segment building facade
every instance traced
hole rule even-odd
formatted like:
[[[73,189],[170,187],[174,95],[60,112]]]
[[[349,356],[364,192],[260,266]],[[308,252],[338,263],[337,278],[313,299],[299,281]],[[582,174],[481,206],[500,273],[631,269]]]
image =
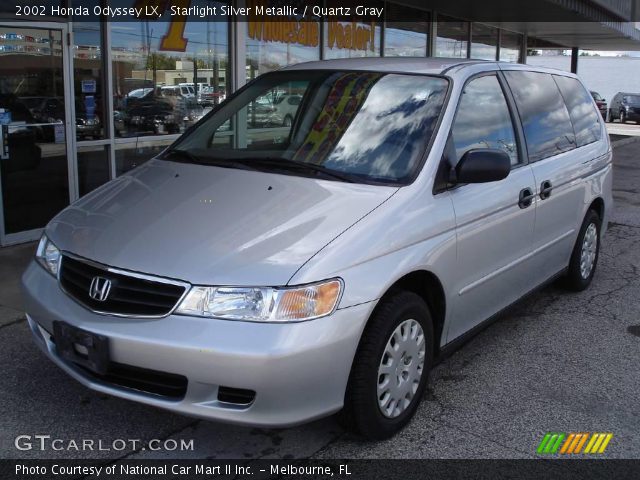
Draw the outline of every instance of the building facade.
[[[534,24],[477,22],[450,15],[448,11],[421,8],[419,2],[366,2],[384,9],[383,17],[372,22],[334,17],[301,22],[293,17],[290,22],[270,21],[264,17],[212,21],[197,16],[101,22],[99,18],[52,16],[34,16],[30,10],[17,17],[14,6],[0,6],[0,121],[3,141],[0,162],[0,246],[36,239],[47,222],[61,209],[103,184],[148,160],[175,140],[182,132],[235,90],[258,75],[295,63],[322,59],[370,56],[401,56],[470,58],[516,62],[526,58],[526,47],[575,47],[550,34],[533,35]],[[27,3],[50,6],[76,6],[88,3],[76,0],[45,0]],[[205,0],[179,0],[179,4],[222,7],[228,3]],[[639,43],[637,39],[614,25],[606,27],[622,40]],[[237,0],[235,7],[261,0]],[[151,0],[129,0],[130,4],[155,3]]]

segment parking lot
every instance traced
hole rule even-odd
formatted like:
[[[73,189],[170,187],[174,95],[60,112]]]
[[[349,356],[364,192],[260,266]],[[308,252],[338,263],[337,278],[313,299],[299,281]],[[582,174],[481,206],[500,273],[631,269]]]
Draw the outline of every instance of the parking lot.
[[[640,371],[638,364],[640,345],[640,140],[617,145],[614,151],[614,184],[615,210],[603,247],[593,286],[585,292],[570,295],[553,284],[522,301],[432,371],[430,387],[411,425],[391,440],[364,444],[340,429],[333,417],[292,429],[272,430],[237,427],[189,418],[89,391],[66,375],[44,357],[31,340],[19,299],[18,278],[35,245],[0,249],[0,360],[3,366],[0,376],[0,415],[4,422],[0,432],[0,458],[164,458],[303,458],[532,458],[545,432],[612,432],[614,437],[603,456],[614,458],[640,458]],[[17,450],[13,443],[17,435],[45,435],[66,440],[91,439],[109,447],[115,439],[193,439],[194,450],[165,452],[144,450],[61,451]],[[640,126],[627,125],[623,127],[640,133]]]

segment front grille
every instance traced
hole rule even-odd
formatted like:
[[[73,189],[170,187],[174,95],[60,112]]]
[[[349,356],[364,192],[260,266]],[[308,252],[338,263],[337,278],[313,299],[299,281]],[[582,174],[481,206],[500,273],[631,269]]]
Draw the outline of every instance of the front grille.
[[[60,283],[66,293],[90,309],[103,313],[130,316],[159,317],[169,314],[174,308],[185,292],[186,286],[140,278],[125,273],[127,272],[116,271],[64,255],[62,259],[60,270]],[[89,296],[91,283],[95,277],[101,277],[111,281],[111,288],[106,300],[102,301],[96,300]]]

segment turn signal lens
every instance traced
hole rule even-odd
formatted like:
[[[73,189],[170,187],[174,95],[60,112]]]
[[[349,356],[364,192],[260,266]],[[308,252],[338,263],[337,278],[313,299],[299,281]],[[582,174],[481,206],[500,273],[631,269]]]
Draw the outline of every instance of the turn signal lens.
[[[282,290],[278,292],[277,310],[275,315],[278,320],[297,320],[321,317],[330,314],[334,309],[337,303],[341,289],[341,283],[337,279],[326,283],[313,285],[287,290]]]

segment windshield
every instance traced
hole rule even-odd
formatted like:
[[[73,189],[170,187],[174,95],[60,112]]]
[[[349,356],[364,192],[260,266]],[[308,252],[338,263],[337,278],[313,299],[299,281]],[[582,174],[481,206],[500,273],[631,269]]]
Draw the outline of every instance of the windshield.
[[[624,101],[627,103],[632,104],[640,104],[640,95],[628,95],[624,97]]]
[[[592,96],[595,101],[603,101],[603,98],[599,93],[592,91],[590,92]]]
[[[199,123],[197,127],[176,142],[164,158],[176,160],[175,150],[180,150],[182,162],[197,159],[199,163],[230,167],[266,170],[295,175],[315,175],[319,172],[332,173],[331,178],[368,183],[404,184],[411,180],[419,165],[421,157],[432,136],[446,96],[448,81],[442,77],[371,72],[310,70],[278,72],[264,75],[227,101],[211,116]]]

